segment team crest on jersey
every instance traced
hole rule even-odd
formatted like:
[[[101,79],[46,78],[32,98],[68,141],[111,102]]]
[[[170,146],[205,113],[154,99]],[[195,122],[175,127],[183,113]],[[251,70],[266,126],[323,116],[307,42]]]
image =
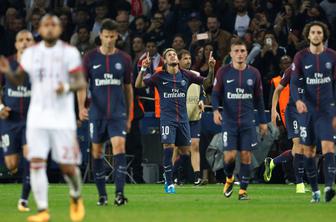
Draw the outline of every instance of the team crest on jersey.
[[[332,68],[332,64],[329,62],[328,61],[325,65],[325,66],[327,69],[331,69]]]
[[[186,81],[184,80],[182,80],[181,83],[182,86],[185,86],[186,85]]]
[[[250,86],[254,85],[253,84],[253,80],[252,79],[248,79],[247,81],[247,85]]]
[[[295,67],[296,68],[294,63],[292,63],[291,67],[292,71],[295,71]]]
[[[117,63],[116,62],[115,67],[117,70],[121,70],[122,68],[122,67],[121,63]]]

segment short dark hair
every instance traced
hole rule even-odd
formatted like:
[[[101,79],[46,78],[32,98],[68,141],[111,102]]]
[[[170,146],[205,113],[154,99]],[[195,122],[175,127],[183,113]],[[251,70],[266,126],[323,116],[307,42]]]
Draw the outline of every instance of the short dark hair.
[[[182,59],[183,55],[187,55],[185,54],[190,55],[192,54],[188,51],[189,50],[183,49],[181,50],[180,50],[178,54],[178,58],[179,60]]]
[[[318,21],[313,21],[309,23],[305,25],[305,26],[302,33],[303,36],[308,43],[310,43],[310,40],[308,38],[310,30],[312,26],[318,26],[322,28],[323,32],[323,42],[324,42],[329,38],[330,34],[330,32],[327,25],[325,23]]]
[[[247,45],[245,41],[240,38],[234,38],[231,40],[230,47],[238,45],[244,45],[247,49]]]
[[[110,19],[104,19],[102,22],[101,29],[100,27],[100,32],[103,32],[103,30],[114,31],[116,31],[118,28],[118,24],[112,20]]]

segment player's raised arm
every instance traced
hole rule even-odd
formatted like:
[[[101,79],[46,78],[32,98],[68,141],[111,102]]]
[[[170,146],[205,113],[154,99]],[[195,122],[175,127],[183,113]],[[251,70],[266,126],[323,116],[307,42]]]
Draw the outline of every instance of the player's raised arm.
[[[299,64],[300,59],[300,55],[301,54],[297,53],[294,58],[291,69],[292,69],[291,79],[290,82],[291,82],[290,87],[291,96],[293,99],[296,105],[297,110],[300,114],[301,113],[307,112],[307,108],[305,104],[302,100],[302,94],[299,92],[302,88],[303,90],[303,85],[304,81],[300,81],[301,78],[303,78],[301,69],[300,68],[300,62]]]
[[[209,67],[209,69],[207,77],[204,79],[203,84],[204,89],[206,90],[213,85],[214,77],[215,73],[215,69],[216,61],[213,56],[213,52],[211,50],[208,63]]]
[[[137,76],[135,84],[135,88],[142,88],[146,87],[145,82],[144,84],[143,78],[146,73],[147,68],[151,65],[150,64],[151,61],[149,57],[149,53],[147,51],[146,57],[142,62],[141,68]]]
[[[9,63],[8,59],[3,56],[0,56],[0,73],[3,73],[8,79],[12,84],[17,85],[22,85],[24,80],[25,73],[22,67],[19,66],[15,71],[12,70]]]

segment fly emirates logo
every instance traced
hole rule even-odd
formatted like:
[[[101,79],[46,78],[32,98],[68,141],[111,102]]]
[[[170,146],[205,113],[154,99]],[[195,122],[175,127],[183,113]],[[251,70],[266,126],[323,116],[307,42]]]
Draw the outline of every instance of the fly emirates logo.
[[[184,92],[180,92],[179,89],[171,89],[171,92],[164,92],[163,96],[165,97],[163,98],[182,98],[186,97],[186,94]]]
[[[235,93],[231,92],[227,92],[227,98],[230,99],[252,99],[253,97],[251,93],[245,93],[245,89],[240,88],[236,88],[236,92]]]
[[[17,90],[14,90],[10,88],[9,87],[7,92],[9,97],[29,97],[31,96],[31,92],[27,87],[23,86],[19,86],[18,85]]]
[[[331,82],[331,78],[329,76],[325,77],[324,78],[323,73],[314,73],[314,78],[311,78],[307,77],[306,80],[306,84],[308,85],[312,85],[325,84]]]
[[[104,79],[95,79],[95,85],[98,86],[115,85],[121,85],[121,80],[119,79],[115,79],[113,78],[113,74],[107,73],[104,74]]]

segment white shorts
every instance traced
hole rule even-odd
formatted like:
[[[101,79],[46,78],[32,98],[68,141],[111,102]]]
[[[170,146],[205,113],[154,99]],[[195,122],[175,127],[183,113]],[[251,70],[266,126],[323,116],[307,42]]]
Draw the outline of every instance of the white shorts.
[[[75,130],[60,129],[60,130],[49,129],[45,129],[27,128],[26,134],[27,138],[28,150],[28,159],[30,160],[33,158],[38,158],[46,160],[51,149],[52,158],[56,163],[63,164],[74,164],[79,165],[81,162],[81,154],[77,140]]]

